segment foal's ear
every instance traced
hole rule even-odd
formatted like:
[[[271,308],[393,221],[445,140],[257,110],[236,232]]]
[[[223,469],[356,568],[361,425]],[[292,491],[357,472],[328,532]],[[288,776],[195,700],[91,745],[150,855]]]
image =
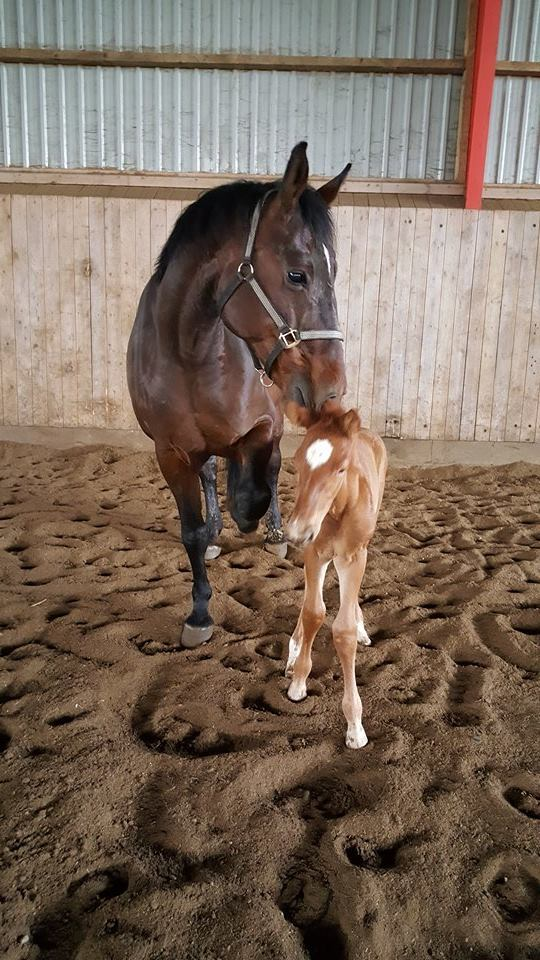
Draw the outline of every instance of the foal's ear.
[[[336,198],[342,184],[345,180],[351,168],[352,164],[348,163],[338,175],[319,188],[318,192],[328,205],[332,204]]]
[[[309,167],[307,157],[307,142],[301,141],[292,150],[284,175],[279,192],[279,197],[282,205],[287,211],[291,210],[305,188],[307,184],[309,172]]]
[[[358,434],[361,428],[361,419],[357,409],[351,409],[341,417],[340,423],[340,427],[344,434],[349,437],[352,438]]]

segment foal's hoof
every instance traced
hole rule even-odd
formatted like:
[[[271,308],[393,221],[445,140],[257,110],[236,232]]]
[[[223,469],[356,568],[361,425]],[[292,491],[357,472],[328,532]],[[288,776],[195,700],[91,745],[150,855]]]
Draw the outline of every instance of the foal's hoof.
[[[285,559],[287,555],[287,542],[276,543],[264,542],[264,549],[274,555],[281,559]]]
[[[362,724],[360,723],[353,723],[348,726],[345,742],[347,747],[353,749],[360,749],[367,745],[368,739]]]
[[[207,547],[205,554],[204,559],[208,561],[216,559],[221,553],[221,548],[219,545],[215,544]]]
[[[290,700],[294,702],[299,702],[303,700],[307,697],[307,690],[305,681],[293,680],[288,689],[287,695]]]
[[[204,627],[198,627],[192,626],[186,622],[183,627],[181,643],[184,648],[191,649],[195,648],[209,641],[213,634],[214,624]]]

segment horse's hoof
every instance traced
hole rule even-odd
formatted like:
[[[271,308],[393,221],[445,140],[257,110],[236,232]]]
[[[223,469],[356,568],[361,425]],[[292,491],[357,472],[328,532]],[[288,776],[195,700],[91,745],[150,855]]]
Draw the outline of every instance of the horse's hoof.
[[[216,559],[221,553],[221,547],[216,544],[207,547],[204,559],[208,561]]]
[[[281,559],[285,559],[287,555],[287,550],[288,546],[287,542],[276,543],[264,542],[264,549],[269,552]]]
[[[191,649],[195,648],[209,641],[213,634],[214,624],[204,627],[198,627],[192,626],[186,622],[183,627],[181,643],[184,648]]]

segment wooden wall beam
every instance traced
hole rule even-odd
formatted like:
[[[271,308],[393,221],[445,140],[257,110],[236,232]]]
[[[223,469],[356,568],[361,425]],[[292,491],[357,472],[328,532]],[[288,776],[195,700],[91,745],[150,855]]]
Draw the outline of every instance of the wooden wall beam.
[[[203,190],[248,177],[261,181],[275,181],[277,176],[257,174],[212,173],[196,172],[192,173],[132,172],[107,169],[71,169],[0,167],[0,192],[9,192],[15,188],[31,189],[36,192],[42,192],[51,187],[98,190],[105,188],[140,189],[176,189]],[[369,179],[348,178],[342,186],[340,194],[373,193],[439,195],[463,195],[463,185],[450,181],[418,180]],[[315,187],[322,185],[329,178],[315,175],[310,177],[310,183]]]
[[[497,61],[496,68],[496,76],[525,77],[540,77],[540,61]]]
[[[47,65],[134,67],[198,69],[247,70],[352,73],[417,74],[447,74],[462,75],[464,68],[464,59],[357,58],[322,56],[291,56],[266,54],[174,52],[119,50],[80,50],[36,48],[0,48],[0,62]]]

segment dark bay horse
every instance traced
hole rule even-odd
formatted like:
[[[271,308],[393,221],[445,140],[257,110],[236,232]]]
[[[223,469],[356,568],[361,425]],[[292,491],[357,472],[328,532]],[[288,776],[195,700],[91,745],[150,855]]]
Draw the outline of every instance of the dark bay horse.
[[[210,639],[214,625],[208,610],[211,591],[204,561],[219,553],[215,544],[222,527],[216,488],[216,455],[228,459],[227,498],[231,514],[242,533],[256,530],[259,520],[267,513],[267,544],[284,544],[277,494],[283,411],[296,423],[330,398],[341,398],[345,389],[344,359],[334,294],[335,260],[329,204],[335,199],[351,165],[317,191],[308,186],[307,143],[301,142],[293,149],[282,181],[274,183],[238,182],[207,191],[179,217],[158,259],[155,271],[142,294],[128,346],[127,378],[134,411],[141,428],[154,441],[158,463],[178,505],[182,537],[193,572],[193,608],[183,626],[182,645],[191,648]],[[201,506],[201,483],[206,503],[205,518]]]

